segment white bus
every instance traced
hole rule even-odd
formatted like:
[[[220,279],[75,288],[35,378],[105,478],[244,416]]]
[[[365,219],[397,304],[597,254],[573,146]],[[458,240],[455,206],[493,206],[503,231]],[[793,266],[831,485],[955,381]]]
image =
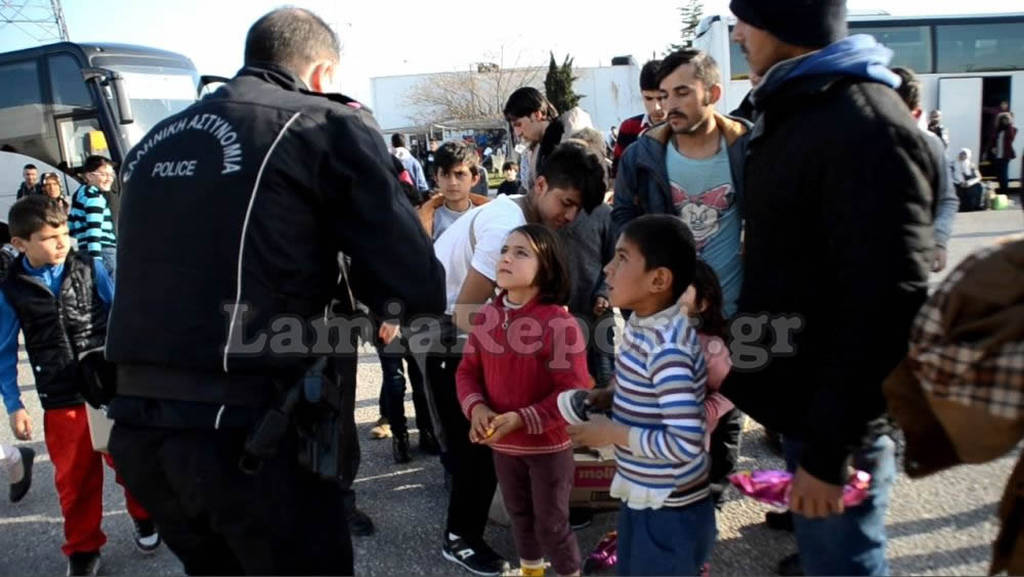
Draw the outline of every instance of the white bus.
[[[922,104],[926,114],[937,109],[943,112],[943,122],[950,132],[950,149],[970,148],[976,161],[981,158],[982,147],[987,143],[1001,102],[1010,102],[1010,110],[1018,116],[1024,113],[1024,13],[921,17],[892,16],[884,13],[850,15],[848,25],[851,34],[869,34],[894,51],[892,66],[910,67],[918,74],[923,85]],[[731,16],[710,16],[703,19],[698,29],[695,46],[711,54],[719,64],[723,75],[724,95],[718,107],[723,112],[734,111],[750,88],[748,65],[739,47],[729,39],[736,19]],[[1020,161],[1013,161],[1010,167],[1010,179],[1021,178]],[[1024,138],[1018,137],[1014,144],[1019,158],[1024,150]]]

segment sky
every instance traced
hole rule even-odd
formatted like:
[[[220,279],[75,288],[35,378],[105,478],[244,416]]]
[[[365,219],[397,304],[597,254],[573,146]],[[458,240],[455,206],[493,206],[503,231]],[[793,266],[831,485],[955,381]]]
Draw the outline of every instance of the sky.
[[[370,77],[471,69],[475,62],[494,62],[504,66],[547,65],[550,50],[559,61],[569,54],[577,67],[609,65],[613,56],[632,55],[640,64],[678,40],[681,22],[678,10],[685,0],[650,0],[603,3],[610,8],[598,9],[595,1],[565,0],[525,0],[478,2],[463,0],[418,1],[406,0],[375,1],[293,0],[291,4],[315,11],[338,32],[343,44],[340,81],[343,92],[371,103]],[[286,3],[279,0],[174,0],[167,2],[128,0],[62,0],[65,19],[71,41],[138,44],[177,52],[190,57],[201,74],[232,76],[241,65],[246,30],[262,14]],[[884,9],[893,14],[927,15],[942,14],[981,13],[1024,11],[1018,0],[847,0],[850,10]],[[10,24],[0,27],[0,52],[38,45],[36,39]],[[705,0],[705,14],[728,14],[728,0]],[[49,5],[49,1],[36,0],[28,4]]]

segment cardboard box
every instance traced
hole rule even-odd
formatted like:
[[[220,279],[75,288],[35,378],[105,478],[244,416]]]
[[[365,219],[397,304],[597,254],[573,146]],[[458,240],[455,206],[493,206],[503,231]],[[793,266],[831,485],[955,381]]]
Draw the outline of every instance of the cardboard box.
[[[108,453],[108,445],[112,428],[114,422],[107,417],[105,410],[97,409],[86,403],[85,406],[90,437],[94,451],[104,453]]]
[[[619,509],[621,501],[610,496],[609,491],[616,469],[615,461],[611,447],[598,451],[582,448],[574,450],[575,467],[573,488],[570,495],[570,507],[601,509]]]
[[[621,501],[610,496],[609,491],[615,472],[615,462],[612,447],[607,447],[597,451],[585,448],[574,448],[575,470],[573,488],[570,495],[570,508],[587,508],[597,510],[616,510],[621,506]],[[511,521],[505,508],[500,490],[497,490],[491,504],[488,518],[494,524],[505,527],[511,526]]]

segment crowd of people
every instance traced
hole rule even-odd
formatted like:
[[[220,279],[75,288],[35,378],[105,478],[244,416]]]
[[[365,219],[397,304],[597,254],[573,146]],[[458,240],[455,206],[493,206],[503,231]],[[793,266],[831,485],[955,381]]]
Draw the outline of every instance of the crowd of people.
[[[425,167],[395,133],[388,148],[367,109],[335,91],[339,39],[317,15],[300,8],[280,8],[262,17],[248,31],[243,69],[219,90],[153,128],[188,127],[145,137],[119,167],[101,156],[85,160],[81,184],[68,201],[57,177],[28,164],[10,220],[0,292],[0,388],[15,438],[29,442],[35,430],[17,383],[18,336],[23,334],[44,416],[43,431],[61,504],[69,575],[96,575],[100,567],[103,462],[115,470],[143,553],[167,544],[190,574],[352,574],[352,535],[371,534],[374,523],[354,505],[359,448],[354,420],[355,344],[370,341],[379,353],[382,383],[372,438],[390,439],[395,464],[413,459],[404,395],[411,383],[419,452],[440,458],[448,491],[444,520],[437,526],[439,557],[478,575],[543,576],[548,562],[558,576],[581,574],[581,548],[573,530],[587,523],[587,509],[570,509],[575,447],[614,447],[616,469],[609,495],[621,501],[615,537],[619,575],[707,575],[717,532],[715,514],[738,462],[745,415],[780,433],[792,482],[788,517],[800,551],[787,562],[803,574],[887,575],[885,518],[896,473],[895,441],[882,384],[898,366],[918,376],[907,355],[932,272],[945,268],[954,215],[980,177],[966,150],[950,164],[940,118],[921,129],[920,84],[910,69],[888,68],[891,52],[866,35],[847,36],[845,0],[732,0],[733,40],[742,46],[756,84],[738,111],[721,114],[721,70],[710,55],[687,47],[645,64],[639,77],[645,112],[623,122],[611,147],[580,107],[561,112],[535,87],[511,92],[502,111],[525,150],[519,163],[505,162],[497,195],[487,195],[487,172],[474,145],[461,141],[439,143]],[[510,564],[483,539],[496,490],[509,514],[518,560]],[[22,444],[0,447],[15,503],[30,490],[35,453]],[[103,409],[114,424],[104,455],[93,452],[86,405]],[[842,489],[854,468],[872,476],[866,500],[845,508]],[[226,167],[220,142],[205,128],[213,119],[241,145],[243,163]],[[1006,110],[998,119],[993,158],[1012,156],[1013,116]],[[107,195],[118,175],[123,197],[116,228]],[[191,162],[187,175],[160,169],[185,157]],[[1019,326],[1002,330],[1000,343],[1020,343]],[[1003,300],[1020,309],[1020,291]]]

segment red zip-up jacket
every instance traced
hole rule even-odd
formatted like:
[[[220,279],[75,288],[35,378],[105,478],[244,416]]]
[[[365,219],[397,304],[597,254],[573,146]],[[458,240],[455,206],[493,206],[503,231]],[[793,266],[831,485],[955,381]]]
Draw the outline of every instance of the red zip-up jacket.
[[[491,447],[504,454],[524,455],[552,453],[571,447],[564,420],[557,409],[557,395],[566,390],[592,387],[592,380],[587,370],[585,341],[576,319],[560,305],[541,303],[536,298],[517,310],[505,307],[503,292],[495,301],[484,307],[466,346],[456,375],[457,393],[464,413],[469,419],[475,406],[482,403],[498,414],[515,410],[523,420],[523,427],[512,432]]]

